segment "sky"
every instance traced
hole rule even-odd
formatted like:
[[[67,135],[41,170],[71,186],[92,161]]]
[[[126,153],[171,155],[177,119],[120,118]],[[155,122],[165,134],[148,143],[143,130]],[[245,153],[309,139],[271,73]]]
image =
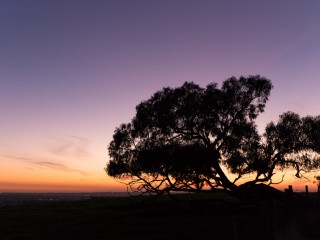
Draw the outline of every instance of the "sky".
[[[320,88],[320,2],[316,0],[264,1],[245,1],[133,0],[1,0],[0,5],[0,151],[0,192],[46,192],[125,191],[126,187],[106,175],[104,168],[109,159],[107,148],[116,127],[131,120],[135,113],[135,106],[143,100],[147,100],[154,92],[168,86],[175,87],[182,85],[186,81],[192,81],[204,87],[212,82],[222,83],[226,78],[259,74],[271,80],[274,86],[265,111],[256,121],[261,134],[269,121],[277,121],[279,114],[289,110],[302,115],[320,115],[320,98],[318,92]],[[302,183],[291,179],[294,186]]]

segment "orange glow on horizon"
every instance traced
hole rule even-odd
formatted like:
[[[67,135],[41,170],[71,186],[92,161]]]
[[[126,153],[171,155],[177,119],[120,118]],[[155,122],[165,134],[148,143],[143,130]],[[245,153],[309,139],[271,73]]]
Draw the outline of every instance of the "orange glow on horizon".
[[[1,192],[123,192],[127,190],[124,185],[113,183],[88,183],[84,184],[74,183],[71,182],[62,184],[56,183],[46,183],[28,182],[24,183],[20,182],[0,182],[1,188],[0,187]]]
[[[22,164],[19,162],[13,162],[4,162],[0,163],[0,192],[103,192],[126,191],[126,186],[107,176],[103,169],[98,172],[93,172],[83,173],[75,171],[58,170],[56,169],[30,167],[26,164]],[[10,171],[6,170],[10,168]]]

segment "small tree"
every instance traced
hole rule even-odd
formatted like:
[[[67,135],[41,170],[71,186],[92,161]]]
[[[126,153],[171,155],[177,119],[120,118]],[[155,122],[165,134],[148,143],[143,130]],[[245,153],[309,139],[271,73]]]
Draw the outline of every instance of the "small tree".
[[[190,81],[177,88],[164,88],[153,95],[149,100],[141,102],[136,108],[136,114],[130,123],[120,125],[115,131],[109,149],[110,160],[105,168],[108,175],[125,181],[131,190],[140,192],[165,193],[172,191],[201,191],[205,189],[215,190],[220,189],[236,192],[259,183],[273,184],[272,178],[277,170],[283,170],[289,168],[295,169],[298,178],[306,171],[319,167],[320,139],[320,117],[314,117],[308,116],[303,118],[292,112],[287,112],[281,115],[277,123],[269,122],[263,135],[258,134],[255,119],[264,109],[272,88],[271,81],[258,75],[254,76],[236,78],[232,77],[224,81],[220,89],[216,83],[211,83],[205,89]],[[251,176],[245,181],[244,176]]]

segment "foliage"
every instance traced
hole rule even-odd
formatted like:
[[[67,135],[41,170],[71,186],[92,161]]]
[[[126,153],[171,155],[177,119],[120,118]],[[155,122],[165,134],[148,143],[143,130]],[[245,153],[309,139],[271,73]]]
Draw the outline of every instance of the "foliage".
[[[141,102],[136,108],[136,114],[130,123],[120,125],[115,131],[109,147],[110,160],[107,164],[106,169],[107,174],[121,180],[126,180],[126,184],[134,191],[153,193],[167,193],[171,191],[200,191],[206,189],[217,190],[222,189],[235,192],[258,183],[264,183],[273,184],[272,178],[276,170],[295,169],[297,177],[301,177],[303,172],[319,167],[320,139],[320,117],[309,116],[301,118],[297,113],[287,112],[281,115],[277,123],[272,122],[267,125],[263,136],[258,133],[255,120],[259,114],[263,112],[271,90],[273,86],[270,80],[258,75],[254,76],[236,78],[232,77],[224,81],[220,89],[216,83],[209,84],[205,89],[192,82],[186,82],[181,87],[173,88],[164,88],[156,93],[148,100]]]

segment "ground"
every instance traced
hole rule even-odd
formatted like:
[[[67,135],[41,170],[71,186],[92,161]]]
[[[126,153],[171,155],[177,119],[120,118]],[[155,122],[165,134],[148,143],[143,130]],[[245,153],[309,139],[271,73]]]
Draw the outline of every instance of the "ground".
[[[320,216],[320,208],[315,196],[313,200],[307,200],[302,197],[293,198],[256,200],[250,202],[250,199],[240,200],[224,193],[217,193],[213,194],[192,194],[176,195],[174,200],[167,197],[155,198],[142,197],[112,198],[94,198],[82,201],[54,202],[41,203],[37,202],[0,207],[0,240],[13,239],[60,239],[137,239],[141,240],[160,239],[221,239],[225,240],[254,239],[264,240],[275,239],[320,239],[320,231],[317,224]]]

